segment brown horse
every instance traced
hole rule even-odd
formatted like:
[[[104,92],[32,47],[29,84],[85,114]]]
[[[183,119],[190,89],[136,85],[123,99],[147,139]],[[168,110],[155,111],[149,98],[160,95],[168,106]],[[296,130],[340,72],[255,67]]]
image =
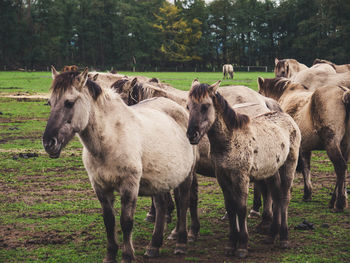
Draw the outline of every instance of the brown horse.
[[[350,125],[349,121],[350,99],[350,92],[348,88],[337,86],[322,86],[313,91],[302,85],[283,78],[266,79],[258,78],[259,92],[264,95],[273,98],[277,100],[285,112],[291,115],[298,125],[301,131],[302,136],[301,149],[301,156],[305,164],[302,172],[304,177],[304,200],[311,200],[312,190],[310,176],[310,159],[312,150],[326,150],[328,156],[332,162],[337,176],[337,180],[330,204],[330,207],[336,211],[342,211],[347,206],[346,189],[346,182],[347,164],[350,152]]]
[[[67,65],[63,67],[62,72],[73,71],[78,71],[78,67],[75,65]]]
[[[198,144],[206,133],[210,142],[210,150],[211,158],[215,168],[215,175],[224,194],[226,209],[228,213],[230,226],[229,243],[226,251],[230,254],[234,253],[241,258],[247,256],[248,234],[247,229],[246,212],[249,179],[253,178],[257,180],[265,180],[273,199],[273,222],[271,226],[270,240],[273,244],[278,232],[280,236],[280,243],[282,247],[288,247],[288,235],[287,212],[290,199],[290,191],[297,163],[301,136],[298,126],[289,115],[282,112],[270,112],[251,118],[246,115],[237,113],[217,90],[219,85],[220,81],[210,86],[206,84],[201,84],[194,79],[189,95],[188,106],[190,113],[187,135],[192,144]]]
[[[137,195],[146,195],[155,197],[157,213],[156,221],[152,239],[147,248],[145,255],[151,257],[157,256],[163,240],[166,207],[164,194],[173,189],[177,198],[178,217],[177,228],[178,232],[175,253],[184,253],[187,240],[186,215],[189,202],[190,191],[197,154],[195,147],[191,146],[186,136],[186,127],[188,120],[188,113],[178,104],[165,98],[160,98],[149,100],[129,108],[122,100],[118,94],[109,89],[104,89],[89,79],[87,69],[83,73],[70,71],[59,74],[52,68],[53,81],[50,101],[51,111],[43,137],[43,144],[46,151],[53,158],[58,158],[62,149],[77,134],[83,145],[83,162],[94,190],[103,208],[103,214],[107,235],[107,253],[104,262],[114,262],[118,251],[113,203],[114,203],[114,191],[119,191],[121,203],[120,225],[123,233],[122,262],[130,262],[134,257],[134,251],[131,238]]]
[[[145,99],[162,96],[171,99],[186,108],[187,102],[188,92],[176,89],[155,79],[147,81],[139,80],[139,78],[123,78],[112,85],[113,89],[120,94],[125,103],[129,105],[133,105]],[[269,111],[282,111],[278,104],[275,100],[262,96],[258,93],[247,87],[243,86],[225,86],[219,88],[220,93],[223,95],[230,105],[234,107],[237,112],[253,117]],[[261,204],[259,187],[262,190],[264,202],[264,210],[262,216],[262,222],[258,225],[258,229],[265,232],[265,228],[269,226],[272,220],[271,201],[270,196],[266,194],[264,183],[257,181],[254,185],[254,199],[253,208],[250,212],[250,215],[260,215],[259,211]],[[198,145],[200,157],[197,163],[196,172],[204,176],[214,177],[214,168],[210,156],[210,145],[207,136],[204,136]],[[198,234],[200,226],[197,214],[198,187],[196,177],[194,177],[194,184],[191,190],[190,213],[191,211],[191,229],[189,233],[189,240],[195,240]],[[155,217],[155,209],[153,205],[146,218],[147,221],[153,222]],[[168,213],[168,218],[170,221],[173,203],[169,201]],[[175,231],[170,238],[175,237]],[[168,196],[168,201],[172,198]]]
[[[314,60],[313,65],[318,64],[324,63],[327,64],[331,65],[334,69],[335,69],[336,73],[342,73],[349,72],[350,70],[350,64],[339,65],[335,64],[334,63],[327,60],[319,59],[318,58]]]

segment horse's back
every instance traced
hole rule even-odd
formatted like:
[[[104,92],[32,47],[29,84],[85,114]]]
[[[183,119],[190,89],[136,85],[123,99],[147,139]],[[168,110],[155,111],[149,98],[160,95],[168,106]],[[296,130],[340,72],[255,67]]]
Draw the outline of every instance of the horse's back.
[[[288,114],[281,112],[268,112],[251,119],[252,131],[253,137],[255,138],[256,144],[254,151],[254,162],[252,176],[258,179],[264,179],[270,176],[282,166],[290,156],[291,152],[296,159],[298,154],[301,138],[300,130],[295,122]]]

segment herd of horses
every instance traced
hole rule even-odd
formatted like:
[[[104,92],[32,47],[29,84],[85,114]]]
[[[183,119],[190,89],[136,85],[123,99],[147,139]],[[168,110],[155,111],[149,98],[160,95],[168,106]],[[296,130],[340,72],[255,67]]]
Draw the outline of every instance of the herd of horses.
[[[259,229],[268,234],[266,242],[288,248],[288,208],[293,180],[296,171],[302,172],[304,179],[304,200],[312,200],[312,188],[310,174],[310,163],[311,151],[321,149],[326,151],[334,166],[337,179],[329,207],[339,213],[347,207],[346,178],[347,167],[350,151],[349,139],[350,133],[349,113],[350,105],[350,65],[336,65],[326,60],[316,60],[313,66],[309,68],[293,59],[275,59],[275,79],[258,78],[259,93],[244,86],[220,86],[220,81],[210,85],[193,80],[190,91],[181,91],[155,78],[125,76],[113,73],[89,72],[87,68],[81,72],[72,67],[60,73],[52,66],[52,81],[50,103],[51,111],[43,137],[43,146],[51,158],[58,158],[65,145],[77,134],[83,146],[83,162],[94,190],[102,207],[107,236],[107,252],[103,262],[116,262],[118,247],[115,227],[114,200],[114,191],[119,192],[121,204],[120,225],[123,233],[122,262],[130,262],[135,259],[132,241],[132,231],[138,195],[152,196],[152,207],[146,219],[155,222],[151,241],[146,249],[145,256],[156,257],[163,242],[163,234],[165,223],[170,220],[174,206],[170,192],[174,191],[177,216],[177,225],[168,238],[176,240],[175,254],[186,254],[186,243],[198,237],[200,226],[197,212],[198,194],[197,174],[216,178],[223,192],[229,225],[229,240],[225,248],[227,254],[245,258],[248,254],[247,202],[250,179],[254,182],[254,214],[259,212],[260,195],[263,200],[263,212]],[[186,213],[189,208],[191,218],[191,224],[187,233]]]

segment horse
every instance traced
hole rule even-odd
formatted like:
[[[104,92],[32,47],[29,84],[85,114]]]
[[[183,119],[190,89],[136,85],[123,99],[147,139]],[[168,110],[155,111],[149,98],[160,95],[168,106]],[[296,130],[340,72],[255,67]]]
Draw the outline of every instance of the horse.
[[[67,65],[63,67],[62,72],[73,71],[78,71],[78,67],[75,65]]]
[[[323,63],[324,64],[316,64],[312,67],[308,69],[302,71],[295,75],[291,80],[295,82],[299,83],[307,87],[311,90],[314,90],[322,86],[350,86],[350,71],[342,73],[336,73],[334,68],[332,68],[332,71],[324,71],[324,68],[322,69],[319,67],[326,67],[331,68],[331,66]]]
[[[293,59],[286,59],[278,60],[276,57],[275,59],[275,65],[274,72],[276,77],[283,77],[290,78],[294,76],[298,72],[308,68],[305,64],[299,63],[297,60]]]
[[[52,67],[53,84],[51,88],[52,92],[50,99],[51,111],[43,137],[43,146],[51,158],[59,158],[62,148],[77,134],[83,146],[83,162],[88,174],[92,186],[102,207],[107,236],[107,252],[104,262],[115,262],[118,249],[115,227],[115,218],[113,210],[114,191],[119,192],[121,199],[121,212],[120,223],[123,234],[122,257],[122,262],[131,262],[135,257],[131,238],[134,214],[138,195],[154,196],[157,212],[156,221],[152,238],[144,254],[149,257],[159,256],[159,247],[162,245],[166,207],[164,195],[173,188],[178,200],[178,217],[177,228],[178,232],[175,253],[180,254],[185,253],[187,239],[186,220],[186,213],[189,201],[190,188],[197,156],[196,148],[190,145],[186,136],[186,127],[188,119],[188,113],[178,104],[165,98],[158,98],[130,107],[125,104],[117,93],[110,89],[104,89],[88,78],[87,67],[82,73],[69,71],[60,74]]]
[[[133,105],[145,99],[162,96],[171,99],[186,108],[187,102],[188,92],[176,89],[166,84],[161,83],[158,81],[141,81],[137,78],[124,78],[113,84],[112,88],[116,90],[127,105]],[[218,88],[220,92],[230,104],[235,108],[237,112],[246,114],[252,117],[271,111],[282,111],[278,104],[275,100],[265,97],[250,88],[243,86],[226,86]],[[260,194],[263,194],[264,206],[261,223],[257,227],[258,231],[265,232],[272,220],[271,202],[271,198],[266,194],[264,189],[266,188],[262,182],[258,181],[254,183],[254,198],[253,207],[250,211],[249,216],[261,216],[259,211],[261,204]],[[214,177],[214,168],[210,156],[210,145],[206,134],[200,142],[198,146],[200,156],[196,168],[196,173],[209,177]],[[197,213],[198,187],[196,177],[194,177],[193,184],[191,191],[190,209],[191,217],[191,229],[189,233],[189,241],[195,241],[199,233],[200,225]],[[155,214],[155,209],[152,202],[151,208],[146,217],[146,221],[154,222]],[[171,213],[173,205],[171,196],[168,196],[169,205],[168,210],[168,221],[171,221]],[[176,235],[176,228],[168,238],[173,239]]]
[[[233,66],[230,64],[227,64],[223,65],[223,79],[229,79],[229,78],[233,79],[234,69],[233,71]]]
[[[323,63],[331,65],[334,69],[335,69],[336,73],[342,73],[349,72],[350,70],[350,64],[339,65],[335,64],[334,63],[327,60],[320,59],[316,58],[313,63],[313,65],[319,64]]]
[[[246,219],[248,188],[250,178],[265,180],[273,199],[273,220],[270,235],[268,239],[270,243],[274,243],[276,236],[280,234],[280,245],[284,248],[288,247],[288,235],[287,212],[290,199],[290,192],[297,164],[301,136],[298,126],[288,114],[281,112],[268,112],[252,118],[244,114],[239,114],[231,107],[218,90],[221,80],[212,85],[202,84],[195,78],[189,93],[188,104],[190,114],[187,132],[190,144],[197,145],[206,133],[210,142],[210,148],[211,158],[214,164],[216,177],[224,195],[226,209],[228,213],[230,229],[228,245],[225,250],[229,254],[235,253],[240,258],[247,257],[248,236],[247,223]]]
[[[312,188],[310,176],[310,165],[311,151],[316,150],[326,150],[328,156],[333,164],[337,178],[335,188],[330,203],[329,207],[336,212],[342,212],[347,205],[346,180],[347,167],[350,151],[350,125],[349,121],[350,99],[350,92],[348,88],[340,86],[324,86],[320,87],[315,90],[311,90],[307,87],[284,78],[262,79],[264,78],[258,77],[259,93],[277,100],[284,111],[292,116],[298,125],[302,135],[301,148],[301,156],[304,162],[304,166],[302,172],[304,179],[304,194],[303,199],[307,201],[312,199]]]
[[[99,85],[103,87],[109,87],[114,83],[119,80],[125,77],[127,77],[126,76],[116,73],[110,73],[93,71],[88,73],[88,78],[93,81]]]

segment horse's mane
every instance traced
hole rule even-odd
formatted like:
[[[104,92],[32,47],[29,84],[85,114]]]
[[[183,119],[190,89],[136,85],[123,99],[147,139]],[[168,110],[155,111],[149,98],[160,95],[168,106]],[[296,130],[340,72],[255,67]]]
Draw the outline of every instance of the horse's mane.
[[[74,80],[81,72],[75,71],[68,71],[62,73],[55,77],[55,78],[51,87],[52,93],[55,94],[59,95],[59,96],[64,93],[65,93],[69,88],[70,90]],[[102,92],[101,88],[98,84],[93,81],[89,79],[87,79],[86,85],[88,88],[90,94],[93,98],[95,101]]]
[[[237,129],[246,127],[250,120],[247,115],[237,113],[232,109],[228,103],[220,93],[216,92],[214,97],[212,98],[214,105],[222,114],[227,127],[231,130],[233,129]],[[189,97],[193,100],[200,102],[204,98],[209,96],[209,88],[208,90],[209,84],[200,84],[193,87],[189,93]]]
[[[327,60],[321,59],[316,58],[313,62],[312,66],[313,65],[317,64],[321,64],[324,63],[322,64],[327,64],[331,66],[335,69],[336,69],[335,64]]]
[[[123,91],[123,87],[125,83],[129,81],[128,79],[122,79],[118,80],[111,85],[111,88],[116,90],[117,93],[121,93]]]
[[[265,92],[265,94],[269,97],[268,95],[271,94],[280,96],[284,91],[286,86],[287,85],[292,82],[288,79],[283,77],[276,77],[278,78],[264,79],[263,86],[261,87]]]

